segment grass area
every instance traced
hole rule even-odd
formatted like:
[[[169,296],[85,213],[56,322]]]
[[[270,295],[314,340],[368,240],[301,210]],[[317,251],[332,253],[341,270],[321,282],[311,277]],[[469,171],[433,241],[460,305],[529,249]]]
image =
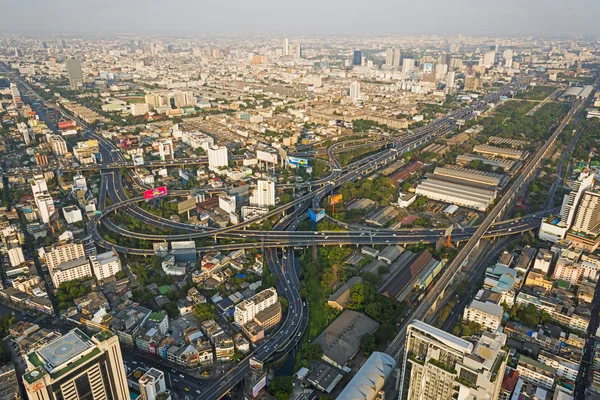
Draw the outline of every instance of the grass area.
[[[549,86],[532,86],[527,91],[519,93],[516,97],[520,99],[531,100],[543,100],[555,91],[557,87]]]

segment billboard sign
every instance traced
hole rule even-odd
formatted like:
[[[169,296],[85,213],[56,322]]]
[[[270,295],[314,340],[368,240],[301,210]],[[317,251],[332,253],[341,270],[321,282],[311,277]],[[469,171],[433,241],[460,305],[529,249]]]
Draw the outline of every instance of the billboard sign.
[[[308,166],[308,160],[304,158],[301,158],[289,156],[287,158],[287,163],[291,165],[300,166],[304,167]]]
[[[178,210],[178,214],[181,214],[191,210],[195,208],[196,206],[196,200],[193,196],[193,198],[182,201],[177,204]]]
[[[274,164],[277,164],[278,160],[278,154],[260,150],[258,150],[256,154],[257,154],[257,158],[258,160]]]
[[[72,120],[68,120],[66,121],[59,121],[58,124],[58,128],[62,130],[72,128],[76,126],[75,122]]]
[[[329,204],[332,205],[338,204],[342,202],[343,197],[342,194],[338,194],[330,196],[329,200]]]
[[[190,180],[190,176],[188,172],[182,169],[179,169],[179,175],[181,178],[183,183],[185,184],[189,182]]]
[[[252,397],[254,398],[266,387],[267,379],[266,373],[254,386],[252,389]]]
[[[168,192],[166,185],[152,189],[148,190],[143,193],[144,199],[148,200],[151,199],[166,196]]]
[[[144,165],[144,157],[141,155],[134,155],[132,158],[134,166]]]
[[[308,210],[308,215],[311,220],[312,221],[316,223],[323,219],[325,215],[325,210],[323,209],[312,209],[312,208]]]
[[[253,357],[252,357],[249,362],[249,365],[251,369],[258,371],[262,371],[263,369],[263,362],[260,361]]]

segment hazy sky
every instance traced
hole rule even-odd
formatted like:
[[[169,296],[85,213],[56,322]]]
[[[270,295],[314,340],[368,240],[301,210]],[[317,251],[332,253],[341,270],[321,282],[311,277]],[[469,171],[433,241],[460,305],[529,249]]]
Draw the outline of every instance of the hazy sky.
[[[600,0],[303,0],[299,1],[273,0],[93,0],[0,0],[0,33],[87,33],[202,34],[236,33],[289,35],[420,34],[533,35],[600,34]]]

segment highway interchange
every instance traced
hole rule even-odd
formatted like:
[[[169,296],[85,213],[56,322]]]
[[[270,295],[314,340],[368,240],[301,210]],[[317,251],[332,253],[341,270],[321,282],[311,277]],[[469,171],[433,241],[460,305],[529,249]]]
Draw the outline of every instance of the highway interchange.
[[[301,299],[298,263],[294,256],[293,247],[319,245],[373,245],[423,243],[434,243],[444,236],[444,230],[428,229],[391,231],[362,229],[343,231],[313,232],[297,232],[296,227],[305,218],[308,207],[318,208],[326,196],[347,182],[356,180],[396,160],[406,152],[413,150],[453,130],[457,119],[469,120],[489,108],[488,103],[499,101],[501,96],[509,95],[532,78],[527,76],[504,86],[494,93],[408,134],[384,139],[387,148],[344,168],[339,165],[334,154],[342,146],[338,143],[327,149],[331,171],[326,178],[298,185],[279,185],[280,188],[311,188],[310,192],[258,218],[225,228],[209,229],[159,218],[136,205],[144,198],[129,198],[124,190],[120,167],[129,165],[115,145],[88,127],[83,121],[68,114],[58,106],[52,106],[66,118],[75,120],[82,128],[86,137],[98,140],[103,159],[102,181],[98,203],[100,214],[89,220],[88,229],[99,246],[128,254],[153,255],[155,250],[126,248],[107,241],[98,231],[99,224],[121,235],[146,240],[163,241],[184,240],[200,238],[219,238],[238,239],[239,243],[206,246],[197,248],[199,252],[215,249],[230,250],[244,248],[263,248],[270,271],[276,276],[278,293],[288,299],[289,305],[285,318],[276,331],[247,357],[213,384],[201,389],[201,399],[216,399],[221,397],[242,380],[248,371],[250,356],[265,361],[271,359],[273,355],[282,356],[292,350],[300,341],[308,323],[308,305]],[[544,214],[532,215],[509,221],[495,222],[511,199],[514,193],[530,175],[519,176],[485,221],[477,228],[455,229],[452,235],[453,242],[467,242],[462,251],[467,255],[482,237],[490,237],[512,235],[537,228]],[[179,230],[185,233],[170,235],[151,235],[129,231],[112,223],[107,217],[118,209],[149,225]],[[45,104],[44,100],[24,81],[6,71],[19,85],[26,100]],[[285,214],[272,231],[246,229],[270,217]],[[524,169],[535,169],[544,152],[538,152]],[[402,334],[392,344],[394,348],[391,354],[398,356]],[[131,180],[142,189],[146,189],[131,171]],[[113,205],[106,206],[106,197],[111,198]],[[177,192],[173,195],[185,196],[187,192]],[[419,317],[419,308],[413,317]]]

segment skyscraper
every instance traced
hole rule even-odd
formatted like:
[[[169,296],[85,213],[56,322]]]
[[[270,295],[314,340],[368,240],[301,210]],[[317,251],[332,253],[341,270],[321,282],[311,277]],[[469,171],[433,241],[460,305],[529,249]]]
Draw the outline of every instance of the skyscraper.
[[[358,101],[361,97],[360,88],[360,82],[356,81],[355,81],[351,83],[349,91],[350,97],[354,102]]]
[[[66,61],[66,65],[68,73],[69,83],[71,90],[80,90],[83,86],[83,77],[81,65],[80,61],[76,59],[69,59]]]
[[[361,65],[363,56],[363,54],[361,50],[354,50],[353,55],[353,65]]]
[[[392,66],[396,67],[400,67],[401,53],[401,49],[399,48],[394,48],[393,53],[393,61]]]
[[[394,51],[392,48],[389,48],[386,53],[386,58],[385,65],[387,66],[391,66],[393,65],[393,61]]]
[[[213,146],[208,149],[208,153],[209,169],[214,170],[219,168],[228,166],[228,158],[227,147],[223,146]]]
[[[455,86],[455,71],[449,71],[447,75],[446,83],[446,87],[449,89],[453,89]]]
[[[582,197],[576,212],[572,227],[572,230],[594,236],[599,233],[600,223],[600,193],[594,190],[587,190]]]
[[[293,51],[291,52],[293,55],[294,59],[299,60],[297,59],[301,59],[302,55],[302,48],[300,43],[295,43],[297,44],[293,44],[292,47]]]
[[[283,56],[289,56],[289,40],[286,36],[283,41],[282,52]]]
[[[508,68],[510,68],[512,67],[513,57],[513,50],[511,49],[506,49],[503,54],[504,56],[505,62],[504,66]]]
[[[403,61],[402,68],[402,72],[405,74],[407,74],[411,72],[414,68],[414,60],[410,58],[405,58]]]
[[[425,323],[415,320],[408,326],[401,389],[408,385],[407,393],[400,393],[399,399],[422,400],[450,400],[454,398],[467,399],[498,399],[506,365],[506,354],[502,348],[506,342],[506,334],[485,331],[479,339],[476,345]]]
[[[573,222],[577,208],[577,207],[584,192],[594,185],[594,175],[595,174],[586,169],[580,175],[577,180],[573,182],[571,190],[566,201],[563,206],[564,210],[562,210],[561,220],[559,226],[570,228]]]
[[[494,65],[495,63],[495,51],[488,51],[490,52],[486,52],[483,57],[483,63],[482,65],[486,67],[490,67]]]
[[[36,400],[56,400],[69,399],[73,400],[88,399],[129,399],[129,392],[118,337],[109,331],[102,331],[91,338],[78,329],[74,329],[65,335],[45,345],[30,353],[25,356],[28,368],[23,377],[23,382],[29,399]]]

